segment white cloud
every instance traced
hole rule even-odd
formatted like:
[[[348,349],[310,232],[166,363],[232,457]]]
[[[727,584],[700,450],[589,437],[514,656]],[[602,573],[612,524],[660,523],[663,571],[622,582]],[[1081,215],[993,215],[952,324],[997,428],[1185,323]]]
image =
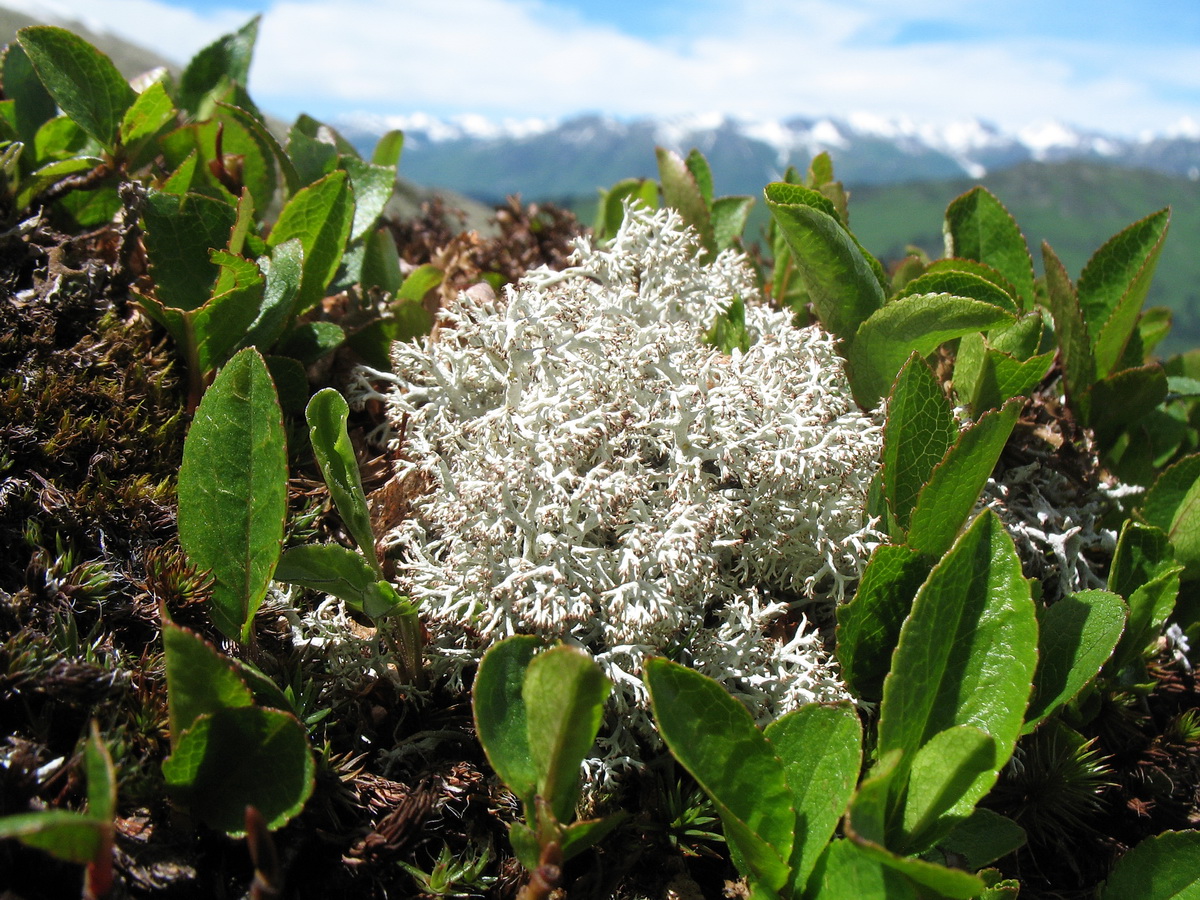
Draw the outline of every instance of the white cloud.
[[[655,42],[589,22],[541,0],[278,0],[265,9],[250,90],[262,107],[288,117],[304,109],[322,118],[353,109],[387,112],[483,113],[494,116],[560,116],[591,109],[620,116],[675,115],[711,110],[760,118],[865,112],[944,122],[977,115],[1013,129],[1034,120],[1055,119],[1120,133],[1163,127],[1197,111],[1200,53],[1194,45],[1165,45],[1150,55],[1141,47],[1089,41],[1084,33],[1060,40],[985,34],[972,41],[890,44],[862,37],[900,20],[893,4],[878,0],[764,0],[735,4],[700,4],[678,36]],[[56,6],[72,9],[170,57],[184,59],[213,38],[242,24],[247,13],[218,7],[201,15],[154,0],[56,0]],[[926,0],[905,6],[907,17],[947,19],[955,7],[942,0]]]

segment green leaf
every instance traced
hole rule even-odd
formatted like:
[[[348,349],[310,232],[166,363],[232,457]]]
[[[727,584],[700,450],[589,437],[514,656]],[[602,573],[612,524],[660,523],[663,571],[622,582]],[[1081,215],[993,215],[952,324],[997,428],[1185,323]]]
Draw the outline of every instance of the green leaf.
[[[222,655],[209,643],[194,632],[165,620],[162,627],[168,695],[169,728],[172,748],[176,748],[182,735],[201,715],[253,705],[252,692],[238,671],[234,661]]]
[[[892,299],[893,301],[909,296],[923,294],[948,294],[984,302],[1016,314],[1020,311],[1018,300],[996,284],[980,275],[970,272],[955,270],[926,271],[926,272],[908,282]]]
[[[1039,660],[1031,699],[1022,733],[1029,733],[1058,708],[1072,700],[1100,671],[1113,652],[1125,628],[1126,608],[1121,598],[1113,593],[1100,590],[1086,590],[1063,598],[1046,609],[1039,618]]]
[[[207,99],[222,93],[231,83],[246,85],[261,16],[256,15],[236,32],[221,37],[201,50],[190,61],[181,75],[178,96],[180,106],[194,114],[200,114]]]
[[[364,255],[360,279],[361,285],[364,290],[376,287],[386,294],[395,294],[400,288],[403,281],[398,250],[393,236],[387,227],[379,227],[365,237]]]
[[[574,818],[575,805],[580,791],[580,766],[595,742],[603,712],[603,704],[611,690],[611,684],[598,665],[587,653],[572,646],[560,645],[535,656],[529,664],[522,691],[526,712],[530,751],[537,776],[537,793],[551,808],[558,822],[566,824]]]
[[[353,188],[355,205],[350,236],[350,240],[358,240],[374,227],[393,194],[396,178],[395,168],[368,163],[354,157],[342,157],[341,166],[348,174]]]
[[[310,365],[340,346],[345,339],[345,333],[337,323],[321,321],[302,322],[284,334],[275,347],[275,354],[293,358],[303,365]]]
[[[1162,403],[1167,396],[1167,378],[1160,365],[1152,365],[1127,369],[1108,375],[1095,383],[1090,393],[1088,421],[1103,452],[1109,448],[1124,431]]]
[[[39,129],[42,125],[55,117],[57,110],[55,102],[39,78],[30,59],[19,42],[14,41],[5,48],[0,65],[0,79],[5,97],[13,101],[13,116],[15,129],[20,140],[32,149]]]
[[[1020,848],[1026,841],[1026,831],[1010,819],[985,808],[976,808],[969,817],[956,825],[947,836],[937,844],[943,851],[955,854],[965,859],[967,869],[976,870]]]
[[[396,300],[406,300],[421,303],[428,292],[441,284],[444,279],[445,274],[441,268],[431,264],[424,264],[411,271],[407,276],[396,296]]]
[[[389,167],[394,175],[400,161],[404,143],[404,136],[401,130],[391,130],[382,135],[377,141],[372,156],[371,162],[375,165]]]
[[[847,369],[856,401],[865,408],[873,408],[886,393],[903,364],[913,352],[926,357],[945,342],[970,333],[1013,323],[1014,317],[1004,309],[974,300],[942,294],[909,296],[885,306],[860,325],[847,353]]]
[[[862,752],[862,730],[855,707],[847,703],[825,705],[813,703],[794,710],[770,724],[763,733],[782,762],[796,813],[795,840],[790,860],[789,894],[799,897],[823,849],[832,836],[850,801],[860,771]]]
[[[26,208],[38,194],[67,176],[92,170],[101,160],[85,157],[74,157],[68,159],[52,162],[38,169],[21,182],[21,189],[16,198],[16,208]]]
[[[892,386],[884,432],[882,459],[883,492],[901,537],[907,530],[918,496],[934,469],[958,438],[959,430],[949,403],[933,369],[915,352],[904,365]]]
[[[815,869],[805,896],[806,900],[921,900],[921,894],[901,873],[870,856],[850,840],[838,839],[828,844]]]
[[[769,891],[779,892],[787,882],[795,836],[796,814],[783,767],[766,737],[758,730],[746,708],[727,693],[719,683],[681,665],[657,657],[645,661],[643,678],[649,690],[653,714],[661,735],[672,753],[712,800],[724,825],[726,839],[736,856],[742,858],[738,868],[754,883],[759,883]]]
[[[849,340],[867,319],[884,305],[884,280],[876,262],[840,223],[832,203],[820,193],[802,186],[779,182],[765,187],[766,202],[790,249],[795,263],[821,322],[826,329],[843,340]],[[888,376],[888,382],[895,373],[894,369]]]
[[[99,852],[106,847],[107,833],[111,826],[85,815],[65,810],[41,810],[0,817],[0,839],[15,838],[30,847],[45,851],[59,859],[76,864],[86,864],[94,860]]]
[[[1200,455],[1192,455],[1184,458],[1164,471],[1147,494],[1141,513],[1146,522],[1165,531],[1174,551],[1175,559],[1186,567],[1182,577],[1194,580],[1200,572]]]
[[[979,335],[978,339],[983,345],[979,369],[969,396],[969,405],[974,415],[998,408],[1011,399],[1018,397],[1028,397],[1050,372],[1055,360],[1055,355],[1053,351],[1023,360],[986,344],[986,340]],[[974,336],[963,337],[963,343],[970,341]],[[955,372],[957,385],[958,368],[956,364]]]
[[[331,388],[326,388],[314,394],[305,411],[314,453],[339,514],[378,578],[382,578],[382,571],[375,549],[375,539],[357,461],[347,430],[349,411],[348,404],[339,392]]]
[[[1101,900],[1200,900],[1200,831],[1166,831],[1145,839],[1119,859],[1113,867],[1101,896]]]
[[[957,725],[935,735],[918,750],[912,760],[903,817],[904,843],[901,849],[909,853],[919,853],[927,849],[969,816],[975,804],[990,789],[993,778],[987,777],[1000,767],[996,759],[996,743],[989,734],[972,725]]]
[[[303,250],[298,238],[276,245],[269,257],[261,257],[257,262],[265,281],[262,300],[254,321],[246,328],[238,349],[254,345],[263,351],[274,345],[282,335],[296,313],[296,301],[302,276],[303,260]]]
[[[1125,630],[1107,666],[1110,672],[1119,672],[1122,667],[1136,661],[1157,636],[1176,603],[1183,566],[1177,564],[1167,533],[1156,527],[1144,525],[1130,520],[1125,523],[1119,536],[1109,574],[1108,589],[1126,598],[1128,606],[1128,617]]]
[[[534,655],[543,645],[538,637],[522,635],[508,638],[492,646],[481,659],[472,690],[472,706],[477,733],[491,767],[513,793],[519,797],[527,810],[531,809],[538,779],[538,773],[533,760],[523,688],[526,674]]]
[[[874,843],[854,841],[855,845],[865,855],[900,874],[911,884],[916,885],[916,897],[928,897],[931,890],[933,897],[955,900],[970,900],[979,896],[985,887],[982,880],[973,874],[957,869],[953,869],[911,857],[899,856]]]
[[[1079,303],[1090,332],[1095,338],[1095,355],[1098,375],[1102,377],[1112,372],[1134,330],[1164,243],[1170,219],[1170,208],[1159,211],[1131,225],[1107,241],[1091,258],[1081,274],[1078,285]]]
[[[845,683],[858,698],[877,702],[882,696],[884,678],[888,671],[892,654],[898,642],[902,624],[910,611],[914,597],[931,570],[931,565],[924,556],[911,548],[884,544],[873,551],[854,596],[849,602],[838,608],[837,655]]]
[[[192,316],[193,329],[196,345],[196,358],[202,371],[210,371],[224,364],[243,341],[261,312],[263,301],[265,279],[257,266],[251,261],[224,251],[213,251],[212,260],[220,266],[220,272],[211,299]]]
[[[977,260],[958,257],[948,257],[930,262],[925,269],[925,273],[959,272],[971,274],[984,279],[997,287],[1019,305],[1018,292],[1012,281],[1007,278],[995,268]]]
[[[619,228],[623,220],[625,203],[638,204],[647,209],[656,209],[658,204],[658,185],[654,180],[642,178],[630,178],[618,182],[606,191],[602,190],[598,206],[596,222],[593,229],[599,239],[610,239]]]
[[[1037,659],[1037,622],[1028,581],[1023,577],[1016,549],[995,512],[984,510],[934,568],[917,595],[903,627],[884,688],[878,731],[878,752],[902,751],[902,764],[911,764],[912,756],[940,732],[963,724],[979,727],[996,741],[995,767],[981,775],[972,791],[986,792],[1013,751],[1029,698]]]
[[[242,128],[253,136],[259,148],[272,156],[279,171],[283,176],[288,197],[300,189],[303,185],[292,161],[273,134],[255,114],[240,107],[223,103],[216,103],[223,119],[236,121]]]
[[[139,94],[123,116],[119,129],[120,141],[128,148],[133,148],[157,135],[165,126],[174,121],[176,114],[175,108],[161,81],[156,81]]]
[[[298,585],[332,595],[344,601],[352,608],[373,618],[391,614],[401,614],[413,611],[415,607],[398,594],[388,582],[382,581],[366,560],[354,551],[336,543],[300,545],[290,548],[283,553],[274,575],[275,580]]]
[[[1016,222],[1000,201],[983,187],[976,187],[952,201],[946,210],[945,223],[948,256],[963,257],[987,264],[998,271],[1014,286],[1022,309],[1031,310],[1034,305],[1034,274],[1029,250]]]
[[[208,301],[220,267],[211,261],[211,251],[225,249],[236,218],[236,209],[225,203],[199,194],[189,194],[183,197],[150,188],[142,212],[145,243],[151,272],[156,284],[155,297],[162,306],[185,311],[198,309]]]
[[[117,784],[115,767],[108,749],[102,739],[97,721],[92,719],[84,756],[88,803],[88,816],[111,827],[116,813],[117,797]]]
[[[746,226],[755,198],[748,196],[724,196],[712,202],[711,213],[714,234],[715,246],[718,252],[732,246],[735,240],[741,236]]]
[[[287,458],[283,425],[275,388],[262,357],[251,347],[236,355],[219,374],[202,399],[185,442],[178,486],[180,541],[195,567],[213,572],[213,621],[227,637],[244,642],[251,639],[254,615],[264,598],[281,551],[287,502]]]
[[[624,810],[600,819],[576,821],[564,829],[562,835],[561,848],[564,862],[597,844],[617,827],[628,819],[628,815]]]
[[[303,275],[298,308],[303,311],[318,303],[340,264],[354,215],[354,198],[347,186],[347,174],[338,170],[296,192],[284,207],[268,239],[268,246],[272,249],[290,239],[299,238],[304,252]]]
[[[659,174],[665,203],[679,212],[685,223],[695,229],[705,250],[705,257],[711,259],[715,254],[715,238],[709,205],[711,201],[711,174],[704,182],[704,175],[707,171],[707,163],[700,167],[701,175],[699,180],[690,163],[694,161],[691,155],[686,161],[673,151],[658,146],[656,153]],[[708,199],[704,196],[707,187]]]
[[[204,714],[180,737],[172,753],[162,764],[163,775],[169,791],[190,807],[193,813],[208,825],[236,836],[244,832],[245,806],[254,805],[272,830],[281,827],[300,812],[314,788],[315,764],[304,725],[291,713],[251,706],[245,706]]]
[[[110,153],[115,153],[122,117],[136,99],[136,94],[109,58],[83,39],[62,28],[50,26],[31,26],[17,31],[17,40],[29,58],[43,84],[59,108]]]
[[[736,295],[727,311],[718,315],[704,338],[705,343],[715,347],[723,353],[731,354],[735,348],[744,354],[749,348],[752,341],[745,325],[745,307],[741,298]]]
[[[995,467],[1019,416],[1022,403],[1018,398],[1006,403],[1001,409],[986,413],[972,426],[962,433],[957,442],[934,470],[925,486],[921,489],[912,518],[907,538],[908,545],[932,558],[940,557],[950,546],[973,509],[981,491]]]
[[[224,104],[218,104],[213,118],[221,123],[220,142],[221,163],[222,167],[232,163],[237,166],[230,172],[233,178],[250,191],[255,209],[266,211],[274,202],[278,183],[277,162],[273,147],[266,137],[267,131],[248,113]],[[214,160],[218,148],[214,146]]]

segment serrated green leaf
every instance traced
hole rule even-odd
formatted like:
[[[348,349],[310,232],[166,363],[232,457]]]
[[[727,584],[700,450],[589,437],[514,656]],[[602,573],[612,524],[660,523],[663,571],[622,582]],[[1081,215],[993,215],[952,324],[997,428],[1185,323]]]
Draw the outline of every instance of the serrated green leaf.
[[[960,529],[970,514],[1012,431],[1023,403],[1018,399],[1009,401],[1000,409],[984,414],[976,423],[961,434],[958,441],[937,466],[920,492],[907,535],[907,544],[932,559],[938,558],[949,549]]]
[[[946,210],[945,223],[948,256],[969,258],[988,265],[1000,272],[1014,287],[1022,309],[1032,310],[1035,299],[1032,261],[1025,240],[1012,216],[999,200],[983,187],[976,187],[952,201]]]
[[[56,116],[57,110],[55,102],[38,76],[31,61],[19,42],[14,41],[5,48],[0,66],[0,81],[3,87],[4,96],[13,102],[13,124],[19,139],[32,149],[39,127]]]
[[[183,108],[196,115],[202,112],[206,101],[215,97],[231,84],[246,85],[261,16],[256,15],[236,32],[222,36],[202,49],[189,62],[179,80],[178,101]]]
[[[300,189],[303,185],[292,161],[274,136],[261,120],[250,111],[225,103],[216,103],[223,116],[237,121],[242,128],[253,135],[259,147],[264,149],[274,160],[279,173],[283,175],[287,197]]]
[[[1108,589],[1126,598],[1128,617],[1124,632],[1107,665],[1108,670],[1114,673],[1137,659],[1156,638],[1159,631],[1174,607],[1179,590],[1180,577],[1185,568],[1176,562],[1177,556],[1168,533],[1156,527],[1128,520],[1122,528],[1109,572]]]
[[[987,777],[998,768],[996,743],[989,734],[972,725],[956,725],[935,735],[918,750],[912,760],[903,814],[904,843],[899,849],[908,853],[919,853],[929,848],[970,815],[976,803],[990,788],[995,777]]]
[[[106,845],[106,826],[98,820],[78,813],[65,810],[40,810],[0,817],[0,839],[14,838],[26,845],[49,853],[59,859],[78,864],[90,863]]]
[[[715,255],[715,239],[709,204],[711,200],[706,201],[704,189],[686,161],[673,151],[658,146],[655,151],[665,204],[677,210],[686,224],[695,229],[705,250],[706,257],[710,259]],[[706,185],[711,198],[711,175]]]
[[[903,364],[913,352],[926,357],[943,343],[970,333],[1010,324],[1015,320],[1012,314],[994,305],[950,295],[911,295],[885,306],[860,325],[847,352],[847,371],[856,401],[865,408],[873,408],[886,393]]]
[[[796,813],[796,837],[789,863],[790,873],[786,894],[799,897],[825,845],[833,835],[838,822],[846,810],[858,778],[862,754],[862,729],[855,708],[847,703],[825,705],[813,703],[796,709],[773,722],[763,732],[783,764],[785,777]]]
[[[177,746],[180,737],[201,715],[226,709],[253,705],[252,692],[239,673],[233,660],[224,656],[212,645],[197,634],[170,621],[165,621],[162,628],[168,696],[169,727],[172,747]]]
[[[885,296],[883,286],[886,282],[877,263],[840,223],[834,205],[820,193],[805,187],[781,182],[768,185],[764,192],[767,204],[784,238],[821,322],[826,329],[843,340],[850,339],[867,319],[884,305]]]
[[[908,282],[891,300],[898,300],[908,296],[923,294],[947,294],[977,300],[1005,309],[1014,314],[1018,314],[1020,310],[1017,299],[991,281],[975,273],[958,270],[939,270],[926,272]]]
[[[351,241],[359,239],[374,227],[392,196],[396,180],[395,168],[368,163],[354,157],[342,157],[341,166],[348,174],[353,188],[355,205],[350,236]]]
[[[208,825],[234,835],[243,834],[246,805],[256,806],[271,830],[280,828],[300,812],[314,788],[315,764],[304,725],[290,712],[247,706],[203,714],[180,738],[171,755],[163,762],[162,771],[169,791],[189,806],[194,814]]]
[[[175,119],[176,111],[162,82],[156,81],[139,94],[123,116],[119,129],[120,141],[128,148],[134,148],[139,144],[153,137]]]
[[[1029,585],[1021,572],[1021,560],[995,512],[984,510],[934,568],[917,595],[903,627],[884,688],[878,731],[878,752],[901,751],[903,765],[911,765],[914,754],[940,732],[961,724],[981,728],[996,741],[995,766],[977,778],[977,789],[986,792],[1013,751],[1029,698],[1037,659],[1037,623]]]
[[[41,81],[59,108],[110,153],[115,153],[122,117],[135,100],[136,94],[108,57],[82,38],[62,28],[51,26],[31,26],[17,31],[17,40],[29,58]]]
[[[1089,395],[1089,414],[1087,422],[1092,428],[1102,452],[1107,451],[1119,436],[1164,401],[1167,394],[1167,378],[1160,365],[1153,364],[1137,368],[1125,369],[1102,378],[1093,385]]]
[[[1025,830],[1008,818],[985,808],[976,808],[968,818],[958,824],[937,845],[943,851],[956,854],[966,860],[966,869],[976,870],[1018,849],[1026,843]]]
[[[103,149],[99,143],[90,137],[79,125],[66,115],[59,115],[45,122],[38,128],[34,142],[34,158],[39,162],[51,160],[58,160],[85,155],[95,157],[98,163]]]
[[[291,357],[305,366],[310,365],[334,350],[345,341],[345,333],[337,323],[322,321],[302,322],[286,332],[274,348],[277,355]]]
[[[742,860],[739,866],[752,883],[760,883],[769,891],[780,892],[788,880],[796,820],[784,769],[766,738],[755,725],[747,709],[716,682],[684,666],[659,658],[646,660],[643,678],[648,688],[655,721],[671,752],[714,802],[723,823],[729,848]]]
[[[280,555],[287,504],[287,458],[282,416],[273,383],[262,357],[252,347],[238,353],[219,374],[202,399],[186,439],[178,484],[180,541],[194,566],[211,571],[214,579],[212,610],[213,622],[230,638],[244,642],[251,638],[254,614],[263,601]]]
[[[928,273],[962,272],[980,277],[996,286],[1016,302],[1019,294],[1013,283],[995,268],[977,260],[958,257],[947,257],[929,262],[924,270]]]
[[[236,218],[235,208],[223,202],[196,194],[189,194],[183,197],[150,188],[142,210],[144,235],[151,273],[156,283],[156,299],[165,307],[186,311],[198,309],[208,301],[220,270],[211,259],[211,251],[225,249]]]
[[[901,539],[907,530],[918,495],[937,465],[959,436],[958,426],[949,403],[933,369],[915,352],[902,367],[891,389],[882,452],[882,477],[883,493],[898,529],[897,534]]]
[[[914,890],[913,894],[900,893],[899,896],[927,897],[932,890],[934,897],[956,900],[969,900],[978,896],[984,888],[982,880],[968,872],[949,868],[915,858],[899,856],[872,842],[852,841],[857,851],[903,877],[908,888]],[[887,892],[884,896],[890,900],[895,894]]]
[[[221,251],[214,251],[212,261],[221,267],[211,299],[192,316],[197,361],[202,371],[210,371],[224,364],[239,346],[260,313],[263,301],[265,280],[258,268],[252,261]]]
[[[988,410],[997,409],[1010,400],[1017,397],[1029,397],[1048,374],[1054,363],[1055,355],[1053,351],[1023,360],[997,349],[985,346],[981,367],[970,402],[972,413],[976,415]]]
[[[332,142],[318,138],[313,134],[308,134],[302,116],[293,126],[288,135],[286,154],[292,161],[300,187],[308,186],[329,175],[336,169],[338,161],[338,149]]]
[[[276,246],[268,257],[261,257],[257,263],[264,279],[262,300],[255,319],[246,329],[237,349],[254,345],[263,351],[274,345],[282,335],[295,314],[303,266],[303,249],[298,239],[292,239]]]
[[[575,805],[580,793],[580,766],[596,740],[603,712],[603,704],[611,690],[611,684],[598,665],[586,652],[568,645],[559,645],[534,657],[528,666],[522,690],[526,712],[530,751],[537,776],[536,789],[538,794],[551,808],[558,822],[565,825],[574,818]]]
[[[341,545],[329,543],[300,545],[288,549],[282,554],[274,576],[275,580],[298,585],[332,595],[344,601],[352,608],[373,618],[391,614],[412,612],[416,608],[401,597],[389,583],[381,580],[363,556]]]
[[[724,196],[713,201],[711,209],[715,246],[718,252],[732,246],[734,241],[741,236],[746,226],[755,198],[748,196]]]
[[[1173,323],[1174,313],[1170,307],[1162,306],[1155,306],[1143,310],[1137,322],[1137,335],[1140,341],[1143,357],[1130,364],[1135,365],[1144,362],[1158,346],[1169,334]]]
[[[340,264],[354,215],[354,196],[347,186],[347,174],[338,170],[296,192],[284,207],[267,240],[271,249],[290,239],[299,238],[304,254],[303,274],[298,307],[302,311],[310,308],[320,301]]]
[[[1131,225],[1111,238],[1092,256],[1080,276],[1078,287],[1080,307],[1090,332],[1095,338],[1095,356],[1098,376],[1104,376],[1113,371],[1134,329],[1163,246],[1170,221],[1170,211],[1168,207]]]
[[[307,406],[306,414],[313,451],[339,514],[378,579],[382,579],[382,571],[375,549],[375,539],[357,461],[347,430],[349,407],[342,395],[335,389],[325,388],[314,395]]]
[[[706,206],[711,208],[714,197],[712,173],[706,159],[698,149],[693,148],[688,154],[685,160],[686,167],[691,174]]]
[[[877,702],[882,696],[883,682],[904,621],[911,609],[912,600],[932,568],[925,556],[910,548],[885,544],[878,547],[872,553],[853,598],[838,608],[837,655],[845,683],[858,698]]]
[[[1183,457],[1162,472],[1146,495],[1139,514],[1146,523],[1159,529],[1165,533],[1169,532],[1177,517],[1183,519],[1190,518],[1196,498],[1190,496],[1200,479],[1200,454],[1194,454]]]
[[[837,839],[827,845],[814,871],[807,891],[803,896],[808,900],[921,900],[921,896],[913,885],[900,873],[865,853],[850,840]]]
[[[492,646],[481,659],[472,690],[472,705],[477,734],[490,764],[498,776],[521,800],[527,810],[531,808],[538,778],[530,743],[527,710],[523,693],[525,676],[532,659],[542,643],[537,637],[523,635],[508,638]]]
[[[1127,612],[1125,604],[1118,594],[1100,590],[1086,590],[1063,598],[1046,609],[1039,618],[1039,660],[1031,699],[1022,733],[1030,733],[1050,714],[1073,699],[1098,673],[1112,655],[1125,628]]]
[[[253,198],[255,209],[265,211],[274,203],[278,182],[277,162],[272,145],[266,138],[267,131],[248,113],[225,104],[217,104],[213,118],[221,124],[219,149],[222,168],[232,161],[237,166],[229,175],[249,190]],[[213,155],[215,160],[218,147],[214,146]]]
[[[1146,838],[1117,861],[1112,870],[1101,894],[1101,900],[1200,900],[1200,831],[1166,831]]]

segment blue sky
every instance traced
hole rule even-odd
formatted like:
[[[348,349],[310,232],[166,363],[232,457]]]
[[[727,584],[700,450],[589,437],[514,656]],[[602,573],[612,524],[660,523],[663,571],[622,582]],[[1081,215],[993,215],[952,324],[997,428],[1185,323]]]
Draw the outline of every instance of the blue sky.
[[[1168,130],[1182,121],[1200,122],[1200,3],[1195,0],[906,0],[569,0],[0,0],[0,4],[46,9],[80,17],[181,60],[259,11],[264,14],[250,88],[259,105],[285,118],[304,111],[323,119],[354,111],[529,118],[599,112],[621,117],[723,113],[747,119],[859,114],[937,124],[978,117],[1010,129],[1053,120],[1115,134]]]

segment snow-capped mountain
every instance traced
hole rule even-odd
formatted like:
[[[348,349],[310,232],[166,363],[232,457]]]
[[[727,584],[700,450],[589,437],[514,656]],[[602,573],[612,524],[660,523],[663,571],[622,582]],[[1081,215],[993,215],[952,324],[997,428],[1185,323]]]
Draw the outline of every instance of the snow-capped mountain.
[[[626,177],[655,176],[654,146],[663,145],[682,152],[696,146],[710,159],[720,193],[757,193],[765,183],[779,178],[790,164],[803,169],[814,154],[829,151],[839,177],[850,185],[882,184],[968,176],[973,178],[1023,162],[1086,159],[1200,179],[1200,122],[1188,118],[1159,133],[1127,138],[1081,130],[1056,122],[1037,123],[1010,133],[979,119],[940,125],[863,114],[844,117],[800,117],[777,121],[743,121],[719,115],[625,121],[597,115],[584,115],[559,121],[540,119],[491,120],[474,115],[443,119],[421,114],[389,117],[351,114],[336,124],[350,139],[368,148],[386,129],[401,128],[406,135],[402,172],[407,179],[496,200],[516,192],[529,199],[581,196]]]

